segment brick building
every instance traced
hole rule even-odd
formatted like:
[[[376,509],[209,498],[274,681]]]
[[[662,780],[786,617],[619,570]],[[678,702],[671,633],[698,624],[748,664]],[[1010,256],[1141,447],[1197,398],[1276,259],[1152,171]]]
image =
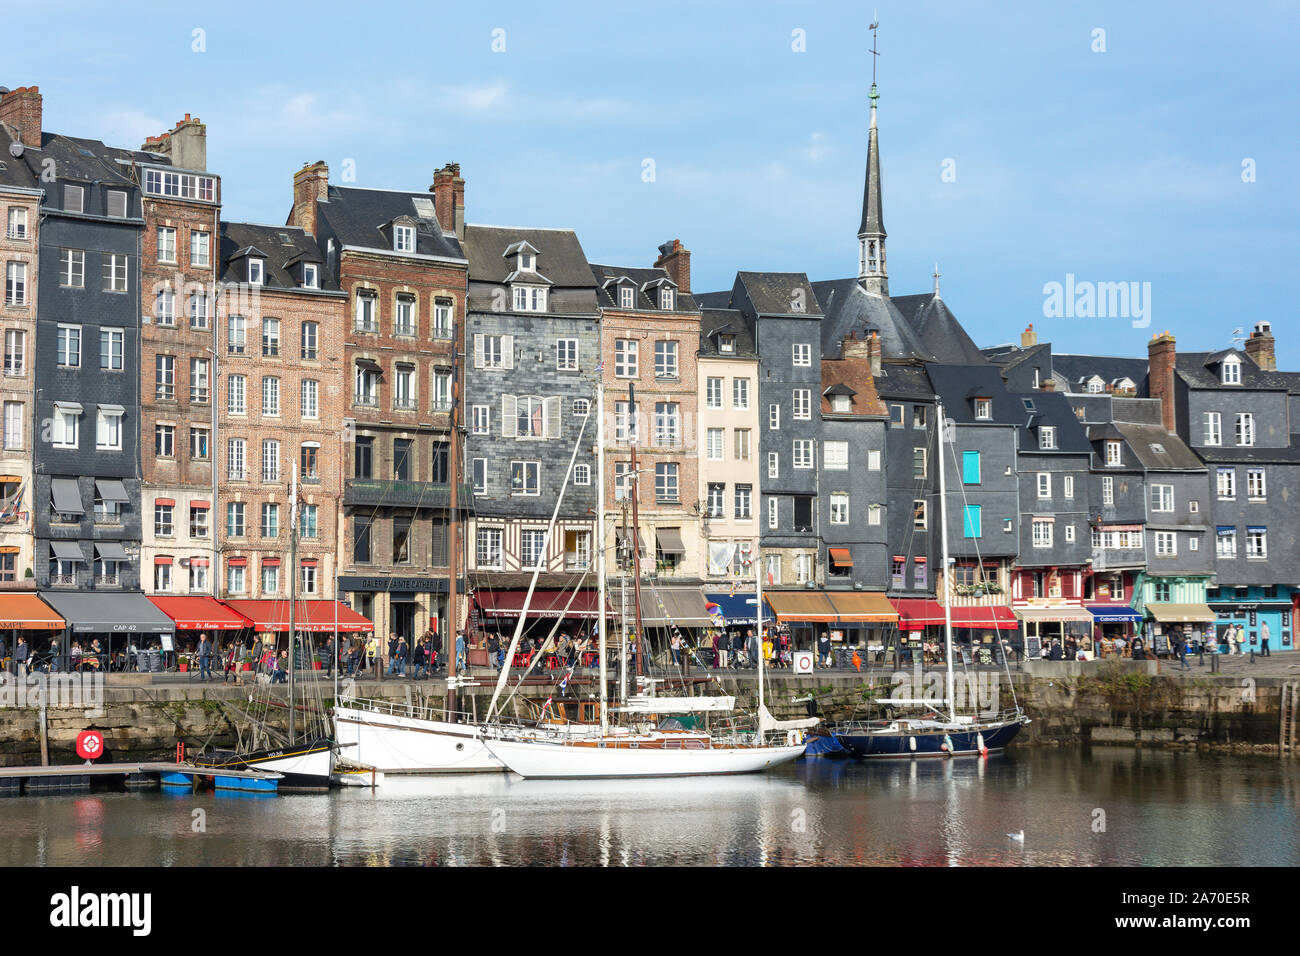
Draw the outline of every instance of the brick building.
[[[162,594],[219,593],[204,561],[216,558],[211,521],[190,512],[210,510],[214,494],[213,447],[216,338],[215,288],[221,180],[206,171],[206,126],[188,114],[172,130],[147,140],[142,147],[151,161],[138,164],[144,223],[140,255],[141,315],[140,361],[142,513],[141,583],[146,592]]]
[[[320,162],[305,167],[294,176],[294,204],[289,221],[314,236],[322,254],[329,288],[337,288],[347,296],[343,365],[347,386],[344,471],[344,527],[340,550],[340,593],[351,596],[351,606],[375,624],[377,634],[417,637],[428,627],[446,637],[448,624],[451,415],[458,354],[463,354],[467,262],[460,243],[464,234],[464,182],[455,163],[438,170],[429,193],[331,186],[327,166]],[[453,616],[463,621],[464,607],[461,603]]]
[[[220,227],[221,294],[218,298],[218,350],[223,387],[216,434],[222,460],[215,512],[220,553],[218,594],[232,598],[284,598],[290,594],[290,488],[295,465],[298,478],[298,596],[303,599],[333,598],[345,444],[343,436],[348,374],[342,357],[347,296],[332,285],[315,239],[296,227],[223,222]]]
[[[636,488],[644,561],[653,563],[655,579],[662,583],[703,581],[706,572],[699,525],[707,503],[699,481],[699,458],[707,436],[699,431],[698,364],[701,313],[690,291],[690,252],[677,239],[662,246],[653,269],[592,264],[601,316],[601,357],[604,367],[606,421],[614,424],[606,433],[607,548],[623,525],[622,509]],[[732,451],[750,462],[757,458],[757,430],[748,426],[731,429]],[[756,381],[733,382],[737,390],[726,401],[742,415],[750,415],[757,404]],[[631,444],[637,444],[639,481],[630,485],[623,476],[631,470]],[[747,508],[750,518],[755,505],[752,486]]]

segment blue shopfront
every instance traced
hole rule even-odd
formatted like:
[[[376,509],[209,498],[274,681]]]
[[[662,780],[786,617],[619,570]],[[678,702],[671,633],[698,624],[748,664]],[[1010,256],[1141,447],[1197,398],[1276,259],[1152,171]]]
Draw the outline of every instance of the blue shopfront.
[[[1270,650],[1294,650],[1294,589],[1286,586],[1265,586],[1209,588],[1207,595],[1208,602],[1216,617],[1215,630],[1221,649],[1227,650],[1227,628],[1241,626],[1243,642],[1241,649],[1245,652],[1262,650],[1264,638],[1268,638]]]

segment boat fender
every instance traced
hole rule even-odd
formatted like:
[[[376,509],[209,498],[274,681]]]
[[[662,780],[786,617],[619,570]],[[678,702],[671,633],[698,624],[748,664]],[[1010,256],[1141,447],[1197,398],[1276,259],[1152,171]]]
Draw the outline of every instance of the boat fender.
[[[914,736],[910,736],[909,739],[909,749],[913,752],[915,752],[917,748],[916,740]]]
[[[949,734],[945,734],[944,739],[944,743],[941,745],[941,749],[946,753],[952,754],[953,748],[953,743]]]
[[[802,743],[802,736],[798,730],[789,730],[787,733],[787,745],[794,746]]]
[[[989,752],[982,733],[977,735],[977,746],[979,751],[982,756],[987,756]]]

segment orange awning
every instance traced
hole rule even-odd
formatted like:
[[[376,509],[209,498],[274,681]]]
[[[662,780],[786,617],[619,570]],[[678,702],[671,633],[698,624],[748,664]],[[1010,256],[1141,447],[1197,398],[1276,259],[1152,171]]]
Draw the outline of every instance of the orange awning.
[[[67,622],[34,594],[18,593],[0,594],[0,630],[63,630]]]
[[[843,568],[852,568],[853,563],[850,550],[846,548],[829,548],[829,554],[833,566]]]
[[[836,591],[827,593],[827,597],[838,613],[839,621],[846,623],[889,623],[897,621],[899,615],[885,595],[879,592]]]
[[[764,597],[776,618],[779,622],[834,623],[839,620],[839,614],[824,592],[816,591],[764,591]]]

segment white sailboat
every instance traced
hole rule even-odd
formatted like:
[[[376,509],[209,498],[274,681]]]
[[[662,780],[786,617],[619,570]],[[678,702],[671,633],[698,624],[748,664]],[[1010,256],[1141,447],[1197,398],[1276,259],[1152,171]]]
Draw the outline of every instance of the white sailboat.
[[[765,731],[785,729],[769,715],[764,702],[763,654],[759,654],[758,688],[759,698],[757,733],[712,734],[707,732],[661,729],[649,722],[611,728],[606,668],[607,622],[603,610],[605,604],[604,465],[603,388],[598,379],[597,463],[598,467],[597,550],[600,614],[598,628],[600,676],[599,681],[599,729],[568,728],[566,733],[549,733],[543,729],[518,733],[505,726],[482,738],[485,748],[518,775],[528,778],[613,778],[666,777],[746,773],[765,770],[798,758],[805,751],[802,739],[771,746],[764,743]],[[715,700],[734,705],[734,698],[657,698],[647,694],[629,698],[619,709],[623,713],[645,714],[722,709]],[[759,633],[762,633],[761,596],[761,559],[754,564],[759,580]],[[636,495],[638,477],[633,471],[632,480]],[[637,635],[645,652],[644,634]]]
[[[498,724],[479,725],[469,714],[460,715],[464,720],[448,720],[440,708],[344,695],[336,699],[334,710],[335,734],[341,748],[346,746],[349,759],[389,774],[408,774],[505,772],[505,764],[484,746],[484,739]],[[560,510],[587,425],[583,420],[546,534],[547,543],[555,532]],[[514,658],[541,569],[540,563],[534,571],[506,660]],[[509,670],[503,667],[489,712],[491,718]],[[514,727],[516,733],[527,733],[528,725]],[[454,620],[448,637],[454,642],[455,626]]]

